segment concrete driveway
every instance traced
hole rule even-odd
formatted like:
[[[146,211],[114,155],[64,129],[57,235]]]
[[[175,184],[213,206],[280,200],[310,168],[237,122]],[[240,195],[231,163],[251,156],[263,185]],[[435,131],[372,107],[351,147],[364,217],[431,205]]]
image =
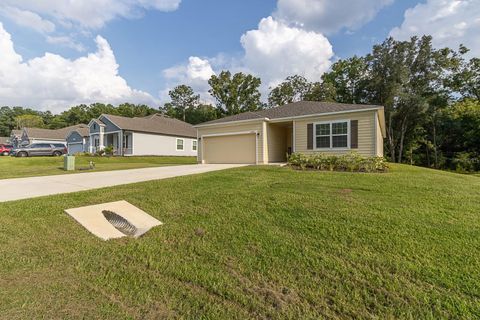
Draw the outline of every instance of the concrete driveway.
[[[125,170],[71,174],[38,177],[7,179],[0,180],[0,202],[32,198],[43,196],[82,191],[127,184],[175,177],[202,173],[244,166],[245,165],[227,164],[208,164],[204,165],[187,165],[149,168]]]

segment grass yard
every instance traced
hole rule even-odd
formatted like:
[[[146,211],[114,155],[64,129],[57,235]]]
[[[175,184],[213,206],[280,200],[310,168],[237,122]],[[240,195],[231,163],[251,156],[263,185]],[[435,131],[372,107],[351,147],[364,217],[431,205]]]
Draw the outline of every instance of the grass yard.
[[[471,319],[480,317],[480,179],[477,177],[393,164],[391,172],[384,174],[370,174],[293,171],[287,168],[267,167],[248,167],[205,174],[23,201],[5,203],[0,206],[0,316],[6,319],[48,318],[156,319],[160,318],[215,319],[307,319],[330,318],[346,319],[399,318],[424,319],[455,318]],[[103,242],[91,235],[64,213],[63,209],[123,199],[131,202],[165,223],[138,240],[125,239]]]
[[[0,179],[23,177],[40,176],[73,173],[88,172],[92,172],[92,170],[83,171],[79,168],[88,168],[90,160],[95,162],[96,168],[94,171],[105,171],[154,167],[172,165],[195,164],[197,161],[195,157],[137,157],[102,157],[80,156],[76,157],[76,171],[67,172],[63,170],[63,157],[37,157],[25,158],[5,157],[0,157]]]

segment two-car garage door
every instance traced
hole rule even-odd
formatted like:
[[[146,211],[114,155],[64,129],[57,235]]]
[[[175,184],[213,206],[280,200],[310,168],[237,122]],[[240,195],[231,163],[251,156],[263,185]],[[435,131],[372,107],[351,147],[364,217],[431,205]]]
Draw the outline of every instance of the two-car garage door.
[[[227,163],[256,164],[256,133],[249,133],[247,134],[217,136],[203,137],[203,157],[204,163]]]

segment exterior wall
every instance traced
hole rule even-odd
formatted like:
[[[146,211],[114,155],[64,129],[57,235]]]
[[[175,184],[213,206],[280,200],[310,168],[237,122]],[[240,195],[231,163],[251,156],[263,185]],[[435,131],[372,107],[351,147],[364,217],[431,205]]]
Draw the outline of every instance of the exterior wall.
[[[380,122],[378,117],[378,113],[375,114],[376,122],[376,145],[376,155],[380,157],[383,157],[384,155],[384,140],[382,134],[381,128],[380,126]]]
[[[258,121],[244,123],[232,124],[234,125],[225,124],[216,126],[204,127],[198,128],[197,132],[199,139],[204,135],[226,134],[240,132],[256,131],[259,133],[257,147],[258,159],[258,163],[261,164],[268,162],[267,156],[266,152],[264,156],[264,152],[266,143],[266,138],[264,132],[264,125],[267,124],[263,121],[260,120]],[[201,163],[202,161],[202,140],[199,140],[198,145],[198,162]]]
[[[89,130],[90,134],[98,133],[100,132],[100,128],[102,127],[100,124],[95,121],[91,122],[91,123],[89,127]]]
[[[118,126],[117,126],[111,121],[106,117],[101,117],[101,121],[105,124],[104,131],[105,133],[118,131],[121,130]]]
[[[83,137],[77,132],[75,131],[71,133],[70,134],[65,142],[70,143],[76,143],[81,142],[83,141]]]
[[[268,155],[267,162],[282,162],[286,161],[287,148],[288,140],[287,136],[288,128],[280,125],[271,124],[267,124],[267,143]]]
[[[191,138],[177,137],[144,133],[134,132],[132,133],[133,143],[133,155],[148,155],[171,156],[197,156],[197,151],[192,150],[193,141],[197,139]],[[184,151],[176,151],[176,139],[184,139]]]
[[[356,112],[307,118],[303,118],[295,121],[294,127],[295,129],[294,137],[295,141],[295,152],[310,154],[316,152],[322,152],[332,154],[343,154],[355,151],[364,156],[374,156],[378,154],[378,150],[376,152],[377,138],[375,135],[375,118],[378,112],[374,111],[367,111],[363,112]],[[338,150],[332,149],[328,150],[307,150],[307,124],[324,121],[333,121],[335,120],[358,120],[358,149]],[[378,129],[378,133],[381,137],[381,133]]]

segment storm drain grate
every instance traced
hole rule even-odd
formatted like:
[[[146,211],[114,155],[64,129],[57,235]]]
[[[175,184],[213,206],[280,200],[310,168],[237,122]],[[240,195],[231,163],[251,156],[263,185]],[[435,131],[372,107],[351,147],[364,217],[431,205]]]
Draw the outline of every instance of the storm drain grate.
[[[137,238],[143,235],[154,227],[162,225],[160,221],[151,216],[137,207],[123,200],[121,201],[111,202],[77,208],[71,208],[64,211],[83,226],[90,232],[101,239],[106,240],[127,237]]]
[[[127,236],[134,237],[138,231],[136,227],[126,219],[116,213],[112,211],[107,210],[103,210],[102,212],[106,220],[114,226],[117,230],[121,232]]]

